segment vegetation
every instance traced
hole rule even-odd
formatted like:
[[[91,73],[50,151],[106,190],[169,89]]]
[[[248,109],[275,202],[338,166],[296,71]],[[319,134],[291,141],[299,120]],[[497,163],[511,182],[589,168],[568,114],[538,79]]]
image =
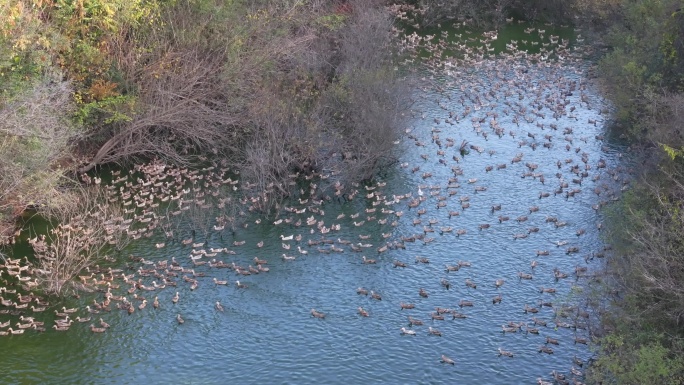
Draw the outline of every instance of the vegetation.
[[[267,211],[278,199],[291,193],[285,179],[293,172],[312,174],[325,168],[333,171],[341,184],[370,178],[392,159],[387,139],[397,136],[399,125],[397,110],[404,106],[402,84],[392,67],[392,21],[386,9],[370,1],[340,3],[333,1],[213,1],[85,0],[81,1],[5,0],[0,3],[0,125],[0,220],[6,227],[2,234],[9,235],[13,218],[28,207],[57,213],[77,172],[86,172],[106,163],[128,164],[155,157],[177,164],[190,164],[209,156],[226,161],[265,199],[255,207]]]
[[[684,169],[682,125],[684,121],[684,15],[680,1],[630,0],[597,1],[591,0],[577,0],[574,5],[578,19],[594,26],[590,33],[608,49],[599,64],[599,75],[605,90],[614,106],[612,133],[629,141],[639,164],[632,188],[609,214],[607,239],[614,247],[613,255],[608,259],[609,287],[616,296],[607,298],[609,311],[602,312],[602,328],[595,330],[600,353],[588,376],[592,383],[637,384],[653,383],[666,384],[684,384],[684,293],[680,285],[684,278],[684,250],[682,246],[682,200],[684,192]]]

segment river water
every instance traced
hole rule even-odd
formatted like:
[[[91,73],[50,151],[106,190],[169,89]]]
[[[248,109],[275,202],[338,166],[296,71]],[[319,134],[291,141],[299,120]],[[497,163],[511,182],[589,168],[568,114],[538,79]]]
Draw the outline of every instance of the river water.
[[[287,213],[279,218],[291,219],[275,226],[274,219],[246,216],[246,229],[195,232],[196,249],[228,248],[236,254],[220,253],[197,261],[219,260],[247,267],[255,257],[267,260],[270,272],[238,276],[234,270],[194,266],[198,286],[194,291],[178,274],[177,287],[135,292],[150,303],[132,314],[116,309],[91,316],[96,324],[100,317],[112,326],[104,333],[91,333],[88,323],[75,323],[68,332],[49,332],[0,337],[2,384],[100,384],[351,383],[446,383],[522,384],[551,379],[553,369],[570,377],[574,359],[587,360],[592,352],[575,338],[591,339],[586,328],[595,318],[581,314],[583,296],[576,294],[590,285],[588,277],[576,278],[575,267],[588,267],[588,274],[601,269],[598,256],[606,249],[597,226],[602,220],[600,206],[616,198],[624,182],[619,171],[623,149],[602,140],[604,102],[586,78],[587,65],[580,60],[554,61],[505,58],[481,57],[467,67],[460,64],[421,73],[424,82],[415,88],[413,109],[407,112],[406,136],[397,146],[399,163],[373,184],[359,186],[360,193],[349,203],[334,201],[322,204],[288,202],[293,209],[308,209],[303,213]],[[175,259],[190,270],[192,246],[165,239],[161,233],[132,242],[120,253],[153,262]],[[72,317],[89,315],[83,308],[103,295],[95,293],[61,303],[33,316],[51,325],[50,313],[64,305],[80,308]],[[450,312],[442,320],[431,320],[435,307],[448,308],[466,316],[454,319]],[[502,332],[502,325],[526,324],[540,333]],[[192,221],[185,220],[174,229],[179,238],[192,234]],[[331,251],[331,245],[308,246],[307,240],[333,239],[342,252]],[[321,225],[304,223],[312,216],[327,228],[339,223],[340,229],[321,235]],[[151,266],[128,259],[126,275]],[[381,294],[381,301],[356,293],[359,287]],[[403,241],[405,247],[379,252],[384,244]],[[138,304],[118,277],[123,289],[112,290]],[[0,314],[0,321],[18,322],[17,316]],[[456,265],[465,261],[459,271],[446,272],[446,265]],[[323,320],[311,316],[311,308],[326,314]],[[443,354],[455,361],[455,366],[439,362]],[[522,26],[511,29],[510,39],[521,35]],[[281,240],[281,236],[302,235],[302,240]],[[363,245],[355,253],[345,241]],[[501,31],[495,44],[502,46],[506,42]],[[214,284],[213,278],[229,281],[227,286]],[[553,355],[539,351],[541,346],[553,348]],[[149,287],[155,277],[139,277]],[[158,310],[150,305],[156,295],[160,302]],[[410,326],[408,316],[425,324]],[[513,353],[513,357],[499,355],[499,348]],[[541,293],[540,288],[554,288],[557,293]],[[368,312],[368,318],[358,315],[359,306]],[[439,330],[442,336],[427,333],[429,327]],[[547,326],[534,325],[533,318],[547,322]],[[402,310],[400,303],[413,304],[415,308]],[[216,300],[224,306],[223,313],[215,309]],[[376,260],[376,264],[364,264],[363,257]],[[473,306],[459,306],[462,300],[471,301]],[[554,269],[569,278],[555,278]],[[236,288],[236,279],[249,287]],[[401,334],[402,327],[416,335]],[[407,265],[395,268],[394,260]],[[491,300],[501,294],[498,305]]]

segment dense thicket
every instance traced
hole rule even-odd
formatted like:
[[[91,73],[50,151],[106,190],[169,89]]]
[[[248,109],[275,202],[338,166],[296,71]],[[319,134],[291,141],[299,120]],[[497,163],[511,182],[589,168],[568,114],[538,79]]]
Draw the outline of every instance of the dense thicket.
[[[325,168],[341,183],[371,178],[380,167],[392,161],[389,144],[398,133],[398,111],[404,104],[402,86],[392,66],[392,20],[387,10],[372,1],[183,1],[123,0],[60,2],[36,0],[4,1],[0,4],[0,169],[0,222],[10,220],[27,207],[52,208],[65,201],[64,183],[72,170],[88,171],[102,164],[129,163],[154,157],[185,165],[210,156],[234,167],[255,191],[276,198],[290,194],[285,178],[294,172],[315,173]]]
[[[603,312],[603,330],[598,330],[600,353],[592,368],[590,379],[593,383],[638,384],[684,384],[684,293],[680,284],[684,281],[683,217],[684,181],[683,137],[684,109],[684,14],[681,1],[629,0],[598,1],[576,0],[577,18],[592,27],[592,38],[607,49],[599,64],[599,75],[605,91],[614,106],[612,133],[629,141],[633,152],[635,178],[631,189],[609,213],[607,241],[613,245],[614,251],[608,262],[608,288],[617,295],[608,301],[608,311]]]

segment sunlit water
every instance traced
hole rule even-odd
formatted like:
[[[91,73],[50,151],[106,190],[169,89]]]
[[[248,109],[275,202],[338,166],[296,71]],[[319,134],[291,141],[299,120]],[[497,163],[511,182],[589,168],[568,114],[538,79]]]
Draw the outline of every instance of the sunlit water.
[[[593,207],[622,185],[607,171],[617,168],[621,149],[596,139],[602,130],[601,101],[591,86],[563,97],[556,81],[584,83],[582,68],[573,66],[511,64],[507,61],[484,60],[480,65],[429,79],[441,92],[416,90],[406,139],[396,147],[401,162],[388,172],[374,192],[389,201],[394,194],[427,197],[417,208],[408,208],[409,199],[373,206],[364,185],[352,203],[334,202],[323,204],[324,216],[308,212],[283,216],[305,220],[312,215],[327,225],[340,224],[342,228],[324,237],[373,245],[362,252],[352,252],[349,246],[337,243],[345,252],[321,253],[305,242],[323,238],[315,226],[274,225],[272,219],[256,224],[253,216],[235,233],[210,231],[207,237],[197,236],[195,242],[207,241],[206,248],[229,247],[236,255],[220,254],[217,259],[247,267],[255,257],[266,259],[271,272],[239,277],[233,270],[197,266],[194,272],[205,273],[194,292],[179,276],[178,287],[138,293],[150,302],[146,309],[129,314],[119,309],[93,316],[95,324],[100,317],[113,326],[104,334],[91,333],[87,325],[75,323],[68,332],[49,332],[0,337],[1,383],[120,384],[159,383],[190,384],[261,383],[456,383],[512,384],[535,383],[538,376],[549,380],[552,369],[568,374],[574,356],[584,360],[591,356],[588,346],[573,343],[575,337],[589,338],[587,330],[558,327],[554,321],[585,325],[591,321],[575,315],[557,319],[553,308],[577,303],[571,287],[586,287],[587,279],[574,280],[575,266],[587,266],[585,258],[604,249],[597,226],[603,218]],[[153,243],[165,241],[162,233],[156,238],[134,242],[122,252],[153,261],[176,259],[189,268],[191,247],[175,242],[157,250]],[[567,99],[566,115],[554,119],[549,108],[535,109],[546,117],[531,115],[533,101],[540,94],[542,106],[546,97]],[[532,316],[549,322],[547,327],[539,326],[540,334],[502,333],[502,323],[525,322],[533,327]],[[435,241],[406,243],[406,248],[377,253],[377,249],[386,243],[421,234]],[[465,319],[430,320],[435,307],[451,308],[467,315]],[[579,186],[571,167],[578,164],[584,173],[583,153],[591,167]],[[517,126],[512,120],[515,103],[525,106],[530,122],[520,118]],[[548,336],[559,341],[552,355],[538,352]],[[284,251],[280,235],[303,235],[302,242],[286,241],[293,248]],[[355,293],[359,286],[382,294],[380,301]],[[456,272],[445,272],[445,265],[456,265],[459,260],[473,264]],[[533,172],[544,175],[545,181],[522,174],[529,172],[526,163],[539,165]],[[494,116],[492,112],[505,134],[498,138],[489,125]],[[94,296],[84,296],[66,306],[90,304]],[[175,230],[182,237],[191,234],[188,221]],[[426,325],[409,327],[407,316],[422,320]],[[423,233],[430,219],[437,220],[434,233]],[[470,153],[460,158],[459,145],[465,140]],[[520,96],[512,80],[524,84],[528,91]],[[312,307],[327,315],[323,320],[311,317]],[[381,209],[403,211],[403,217],[380,213]],[[567,224],[559,227],[545,220],[550,215]],[[439,362],[443,354],[457,361],[454,366]],[[569,278],[555,280],[553,269],[569,274]],[[523,312],[526,304],[540,309],[537,315]],[[563,180],[570,184],[561,194],[553,194]],[[514,357],[498,356],[498,347],[514,353]],[[415,309],[401,311],[400,302],[415,304]],[[518,272],[533,274],[533,280],[519,280]],[[228,286],[214,285],[212,278],[231,281]],[[416,331],[415,336],[399,334],[402,327]],[[471,300],[475,306],[458,308],[461,300]],[[442,337],[427,334],[430,326],[442,332]],[[377,264],[363,264],[362,256],[377,259]],[[556,294],[540,293],[541,287],[558,289]],[[543,148],[544,135],[550,135],[551,148]],[[407,268],[393,268],[394,260],[406,262]],[[452,283],[448,291],[439,283],[443,277]],[[214,302],[221,301],[226,312],[215,311]],[[367,318],[356,313],[359,306],[371,313]],[[478,284],[476,290],[465,286],[466,278]],[[150,306],[155,295],[160,299],[160,309]],[[459,119],[445,124],[451,110]],[[553,302],[555,307],[539,307],[539,301]],[[297,258],[291,262],[280,259],[283,253]],[[430,264],[416,263],[417,256],[428,258]],[[575,196],[565,197],[574,187],[582,190]],[[608,164],[604,170],[596,168],[601,158]],[[506,281],[498,290],[493,283],[500,278]],[[131,261],[129,275],[141,266]],[[170,300],[178,290],[180,299],[176,305]],[[500,304],[491,303],[496,294],[503,296]],[[36,315],[51,326],[52,317]],[[473,126],[472,118],[480,122],[480,134]],[[418,294],[421,287],[430,294],[426,299]],[[439,196],[446,197],[444,207],[438,208]],[[237,278],[249,288],[235,288]],[[181,326],[175,319],[178,313],[186,320]],[[451,167],[460,167],[463,175],[455,175]],[[443,157],[432,135],[442,143]],[[569,247],[579,247],[578,253],[566,253]],[[442,227],[453,227],[452,232],[439,233]],[[549,250],[549,256],[536,256],[541,250]],[[246,241],[245,246],[233,246],[233,241]],[[17,318],[0,314],[0,321]],[[527,238],[513,239],[515,234],[527,234]],[[461,213],[449,219],[449,210]],[[500,224],[499,215],[511,218]],[[470,207],[461,208],[466,196]],[[483,148],[482,155],[469,145]],[[580,103],[582,93],[590,103]],[[510,162],[521,153],[521,162]],[[149,286],[154,277],[142,279]],[[456,145],[446,148],[447,138]],[[376,213],[362,212],[375,206]],[[300,255],[297,245],[309,253]],[[591,272],[597,262],[588,262]],[[264,248],[254,246],[263,239]],[[569,242],[557,248],[557,241]],[[572,134],[562,132],[571,126]],[[307,207],[293,202],[292,207]]]

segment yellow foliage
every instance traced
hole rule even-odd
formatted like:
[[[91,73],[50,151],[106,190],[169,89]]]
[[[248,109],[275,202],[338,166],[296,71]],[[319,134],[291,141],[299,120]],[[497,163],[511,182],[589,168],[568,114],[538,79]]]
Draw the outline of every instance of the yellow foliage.
[[[670,146],[666,144],[660,144],[660,145],[666,153],[671,160],[674,160],[676,157],[684,155],[684,148],[680,149],[677,149]]]
[[[94,101],[101,101],[109,97],[118,96],[119,94],[116,90],[119,84],[101,79],[97,79],[91,86],[87,92]]]

